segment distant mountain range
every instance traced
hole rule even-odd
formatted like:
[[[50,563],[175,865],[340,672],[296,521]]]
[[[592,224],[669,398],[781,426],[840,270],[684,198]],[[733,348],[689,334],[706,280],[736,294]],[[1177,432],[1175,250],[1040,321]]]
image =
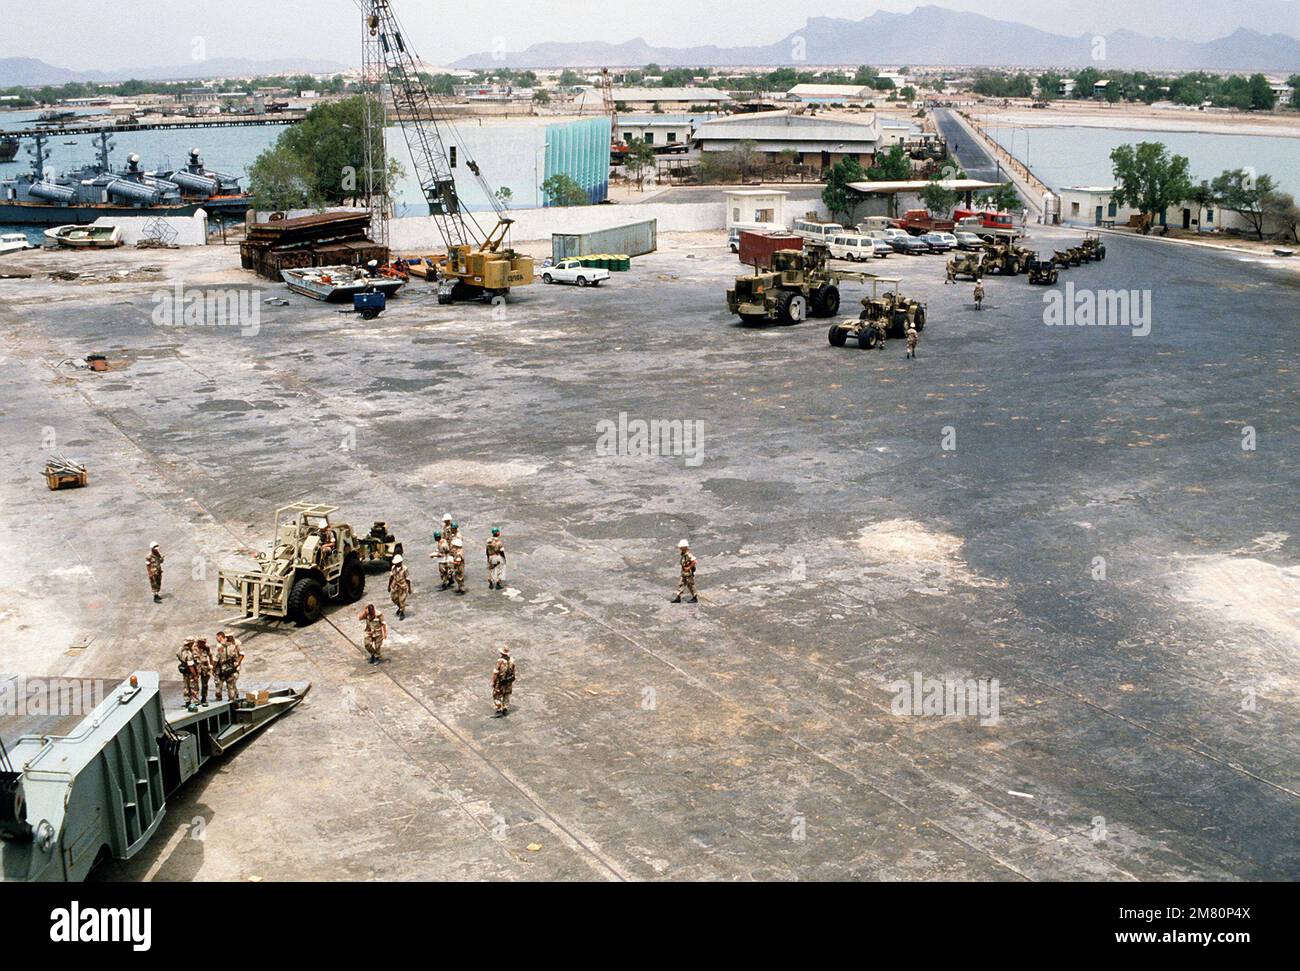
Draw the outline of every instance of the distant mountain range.
[[[651,46],[640,38],[620,44],[577,42],[553,42],[534,44],[520,53],[478,53],[453,62],[455,68],[630,67],[654,63],[665,66],[695,66],[871,64],[1019,66],[1166,69],[1229,71],[1300,71],[1300,41],[1283,34],[1263,34],[1245,29],[1206,43],[1151,37],[1120,29],[1105,36],[1104,57],[1098,58],[1094,35],[1066,36],[978,14],[925,5],[905,14],[880,11],[860,21],[827,17],[809,18],[804,29],[766,46],[665,48]]]
[[[255,60],[239,58],[215,58],[178,65],[125,70],[80,72],[53,66],[34,58],[0,58],[0,87],[59,85],[72,82],[107,83],[130,80],[157,81],[216,79],[234,77],[339,73],[349,70],[349,66],[337,62],[296,58],[269,60]]]

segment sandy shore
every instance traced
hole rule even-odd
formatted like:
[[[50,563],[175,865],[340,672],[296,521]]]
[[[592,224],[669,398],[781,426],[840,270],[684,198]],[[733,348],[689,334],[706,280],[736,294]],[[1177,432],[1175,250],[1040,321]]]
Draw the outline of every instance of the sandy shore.
[[[1074,104],[1057,102],[1049,109],[1033,109],[1026,103],[1014,103],[1008,107],[976,104],[969,108],[970,113],[986,125],[1033,127],[1077,127],[1148,131],[1270,136],[1300,138],[1300,112],[1261,114],[1212,109],[1201,111],[1176,108],[1135,105]]]

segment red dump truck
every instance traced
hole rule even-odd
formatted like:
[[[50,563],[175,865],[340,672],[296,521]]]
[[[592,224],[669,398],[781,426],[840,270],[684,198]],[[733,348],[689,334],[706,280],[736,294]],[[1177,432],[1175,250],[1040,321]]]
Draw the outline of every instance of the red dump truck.
[[[895,226],[905,230],[910,234],[916,236],[931,232],[952,232],[955,226],[954,220],[948,219],[935,219],[925,208],[906,211],[901,217],[895,221]]]
[[[790,250],[803,251],[804,241],[802,237],[786,233],[765,233],[744,231],[740,234],[739,247],[739,258],[742,263],[762,269],[770,269],[772,265],[772,255],[779,250]]]

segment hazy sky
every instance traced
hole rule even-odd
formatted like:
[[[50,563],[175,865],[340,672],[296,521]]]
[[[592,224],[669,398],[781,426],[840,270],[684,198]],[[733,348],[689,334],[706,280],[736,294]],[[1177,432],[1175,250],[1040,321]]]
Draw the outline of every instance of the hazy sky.
[[[315,57],[352,64],[359,60],[360,17],[352,0],[191,0],[161,4],[151,0],[71,0],[20,7],[18,0],[0,0],[6,29],[0,33],[0,57],[35,57],[57,66],[84,70],[176,65],[192,61],[198,37],[208,57]],[[620,42],[640,36],[652,44],[666,46],[765,44],[785,37],[812,15],[862,19],[878,9],[905,11],[922,4],[912,0],[606,0],[392,0],[423,59],[444,64],[466,54],[492,49],[499,37],[507,50],[520,50],[535,42],[585,40]],[[1021,21],[1062,34],[1100,33],[1123,27],[1148,34],[1207,40],[1242,26],[1300,36],[1300,4],[1293,0],[939,0],[938,5]]]

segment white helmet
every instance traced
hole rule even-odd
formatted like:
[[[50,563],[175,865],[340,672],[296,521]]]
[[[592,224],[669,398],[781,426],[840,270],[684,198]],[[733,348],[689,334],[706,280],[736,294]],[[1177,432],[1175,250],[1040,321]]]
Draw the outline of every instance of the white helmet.
[[[458,537],[452,540],[452,546],[456,548],[462,548],[464,544],[462,540]]]
[[[449,523],[453,520],[450,514],[445,514],[442,521],[445,523]]]
[[[157,542],[153,542],[155,543],[152,543],[150,548],[151,550],[160,548],[159,544]]]
[[[678,547],[680,549],[685,549],[689,548],[689,543],[686,539],[679,542]]]
[[[404,562],[403,556],[400,554],[396,554],[392,559],[392,564],[395,566],[400,564]]]

